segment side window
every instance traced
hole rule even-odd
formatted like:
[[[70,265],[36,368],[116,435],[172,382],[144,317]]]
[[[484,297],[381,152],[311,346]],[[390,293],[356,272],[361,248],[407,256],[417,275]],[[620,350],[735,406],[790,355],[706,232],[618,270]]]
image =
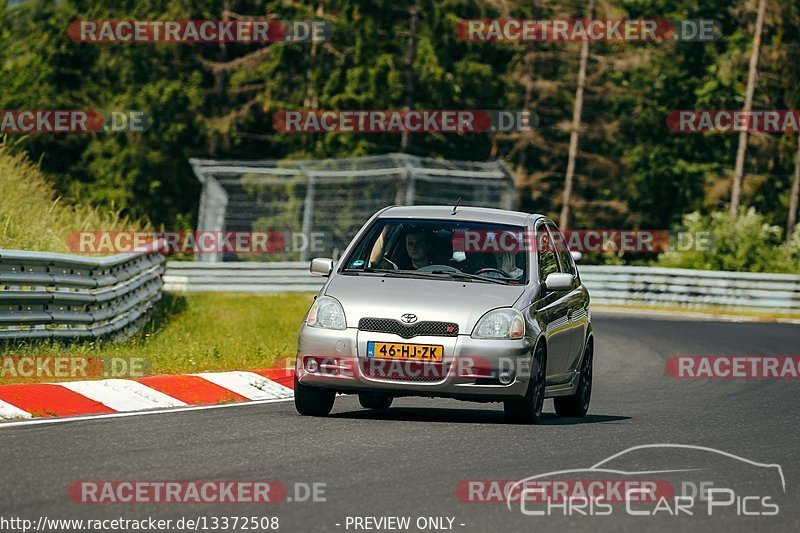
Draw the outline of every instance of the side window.
[[[537,227],[536,232],[536,246],[539,269],[539,277],[543,281],[548,275],[559,271],[559,267],[555,251],[551,237],[545,225],[543,224]]]
[[[549,228],[554,240],[555,249],[558,256],[561,267],[561,272],[570,274],[574,276],[576,275],[576,269],[570,253],[567,247],[563,234],[554,226],[548,225]]]

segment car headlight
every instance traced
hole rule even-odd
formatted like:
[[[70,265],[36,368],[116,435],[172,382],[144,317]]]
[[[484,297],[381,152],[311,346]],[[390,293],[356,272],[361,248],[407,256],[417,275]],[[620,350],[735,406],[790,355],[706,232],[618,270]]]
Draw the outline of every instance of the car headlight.
[[[477,339],[518,339],[523,337],[525,333],[525,324],[523,316],[518,310],[511,308],[494,309],[486,313],[478,322],[475,327],[471,336]]]
[[[334,298],[327,296],[321,296],[315,301],[310,310],[306,319],[306,325],[313,327],[329,329],[342,330],[346,330],[346,321],[343,309],[339,301]]]

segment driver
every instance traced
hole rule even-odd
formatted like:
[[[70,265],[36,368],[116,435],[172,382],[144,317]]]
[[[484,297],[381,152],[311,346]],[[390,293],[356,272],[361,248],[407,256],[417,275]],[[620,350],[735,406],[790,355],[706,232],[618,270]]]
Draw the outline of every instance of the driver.
[[[432,264],[431,253],[433,246],[433,236],[428,232],[421,229],[412,229],[406,234],[405,238],[406,250],[410,259],[413,269],[419,269]]]

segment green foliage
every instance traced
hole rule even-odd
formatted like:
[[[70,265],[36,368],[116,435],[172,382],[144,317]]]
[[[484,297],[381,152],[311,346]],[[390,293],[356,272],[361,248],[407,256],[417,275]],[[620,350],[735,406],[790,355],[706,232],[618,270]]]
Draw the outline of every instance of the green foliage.
[[[795,229],[792,239],[788,244],[784,244],[782,228],[767,223],[766,217],[752,209],[742,213],[734,222],[727,211],[720,211],[705,215],[696,212],[684,216],[680,230],[696,236],[708,233],[708,249],[687,251],[670,251],[661,255],[658,262],[659,266],[696,269],[704,269],[728,271],[800,273],[800,225]]]
[[[116,210],[70,204],[57,196],[50,182],[44,177],[36,164],[32,163],[24,152],[13,149],[0,141],[0,248],[69,253],[68,239],[72,233],[80,231],[105,230],[127,230],[148,229],[144,226],[122,215]]]
[[[406,66],[412,4],[419,13],[411,99],[416,109],[520,109],[526,106],[541,118],[537,131],[520,134],[411,134],[409,152],[418,155],[471,160],[506,159],[518,176],[519,209],[559,217],[581,43],[461,42],[454,31],[460,18],[583,18],[585,2],[452,0],[325,0],[317,2],[263,0],[121,0],[111,3],[88,0],[30,0],[8,7],[0,1],[0,109],[63,109],[142,110],[154,118],[148,132],[71,135],[31,135],[19,141],[64,197],[179,230],[194,225],[200,187],[188,164],[188,157],[263,159],[343,157],[396,152],[400,149],[401,134],[290,134],[274,131],[271,116],[280,109],[403,109],[408,93]],[[738,135],[721,134],[676,134],[667,129],[666,118],[673,109],[741,109],[754,21],[754,1],[700,2],[693,0],[614,0],[597,4],[596,18],[715,19],[723,30],[715,42],[591,43],[575,181],[572,228],[670,228],[686,213],[720,211],[726,206]],[[67,37],[66,26],[75,19],[220,19],[224,11],[236,17],[278,17],[287,20],[324,19],[334,26],[334,39],[328,43],[261,44],[75,43]],[[796,2],[769,2],[754,109],[797,109],[800,101],[800,8]],[[796,143],[794,135],[751,135],[745,165],[744,200],[774,225],[785,222]],[[290,202],[287,214],[264,213],[263,225],[278,222],[295,229],[298,205]],[[351,226],[350,214],[342,210],[341,232]],[[287,200],[295,191],[274,192]]]

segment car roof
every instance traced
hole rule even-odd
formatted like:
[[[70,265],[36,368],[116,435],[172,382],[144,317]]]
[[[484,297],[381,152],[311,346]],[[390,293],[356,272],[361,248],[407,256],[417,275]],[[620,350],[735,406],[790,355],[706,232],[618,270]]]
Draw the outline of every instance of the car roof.
[[[379,218],[439,219],[488,222],[492,223],[524,226],[528,220],[542,218],[542,215],[499,209],[477,207],[457,206],[455,216],[453,212],[453,206],[431,205],[423,205],[419,206],[391,206],[380,213]]]

